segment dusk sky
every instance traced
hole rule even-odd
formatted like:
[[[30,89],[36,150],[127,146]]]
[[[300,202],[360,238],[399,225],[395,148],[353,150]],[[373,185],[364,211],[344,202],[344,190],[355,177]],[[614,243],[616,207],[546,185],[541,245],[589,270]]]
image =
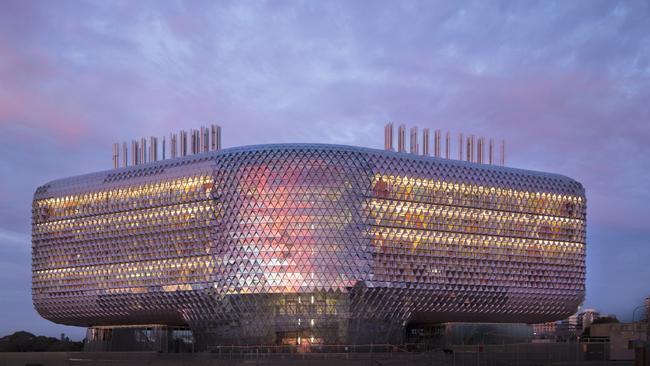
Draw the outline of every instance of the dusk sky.
[[[0,1],[0,285],[0,336],[22,329],[49,336],[64,333],[81,340],[86,329],[60,326],[43,319],[33,310],[31,299],[31,201],[35,189],[49,180],[112,168],[112,143],[215,123],[222,125],[223,147],[280,142],[317,142],[383,148],[383,125],[388,121],[507,140],[507,166],[561,173],[582,182],[588,198],[587,293],[584,305],[630,322],[634,308],[650,295],[650,4],[646,1],[437,2],[433,1],[204,1]]]

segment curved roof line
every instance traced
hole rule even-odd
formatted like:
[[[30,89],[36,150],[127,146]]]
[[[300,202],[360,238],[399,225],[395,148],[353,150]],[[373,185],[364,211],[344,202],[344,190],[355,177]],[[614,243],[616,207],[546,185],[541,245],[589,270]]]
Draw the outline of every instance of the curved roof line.
[[[266,151],[299,150],[345,151],[416,161],[436,162],[444,165],[462,167],[487,171],[507,173],[544,178],[557,179],[566,183],[577,184],[584,190],[582,184],[571,178],[560,174],[551,173],[494,165],[428,156],[403,152],[387,151],[387,150],[349,145],[314,143],[276,143],[272,144],[264,144],[248,145],[226,148],[221,150],[205,152],[174,158],[169,158],[152,162],[90,173],[53,180],[42,186],[52,185],[63,181],[97,179],[103,179],[109,174],[155,168],[163,168],[175,163],[189,163],[193,161],[209,160],[214,157],[250,152]]]

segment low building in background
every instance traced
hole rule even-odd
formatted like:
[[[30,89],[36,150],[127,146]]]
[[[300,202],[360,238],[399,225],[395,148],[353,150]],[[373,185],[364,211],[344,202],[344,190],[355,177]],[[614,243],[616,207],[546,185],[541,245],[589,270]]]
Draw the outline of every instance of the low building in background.
[[[647,332],[648,322],[637,322],[633,323],[608,323],[592,324],[590,328],[590,339],[604,338],[609,344],[609,360],[631,360],[635,359],[635,353],[637,348],[647,342]]]
[[[579,334],[584,333],[586,329],[590,327],[593,322],[600,317],[600,313],[594,309],[586,309],[577,315],[577,323],[576,330]]]
[[[533,335],[533,339],[543,339],[556,340],[558,334],[559,322],[553,321],[555,322],[550,322],[534,324],[532,326]]]
[[[577,313],[573,315],[571,315],[568,319],[568,323],[569,327],[568,328],[571,333],[578,335],[581,333],[582,329],[580,319]]]

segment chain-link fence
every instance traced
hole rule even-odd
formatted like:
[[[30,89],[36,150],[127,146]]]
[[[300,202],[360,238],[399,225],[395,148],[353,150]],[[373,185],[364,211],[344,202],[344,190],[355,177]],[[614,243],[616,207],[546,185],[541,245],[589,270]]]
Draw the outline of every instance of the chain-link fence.
[[[579,343],[529,343],[498,345],[472,345],[433,347],[421,344],[408,344],[397,346],[388,344],[350,345],[269,346],[265,347],[249,346],[220,346],[212,348],[206,357],[213,359],[239,360],[243,359],[256,360],[290,360],[299,359],[317,363],[321,360],[341,361],[346,360],[365,360],[374,364],[390,364],[408,361],[408,364],[427,364],[456,366],[491,365],[580,365],[610,364],[609,342],[581,342]],[[617,360],[610,363],[620,365],[633,364],[631,360]]]
[[[73,365],[156,365],[173,366],[188,365],[225,366],[248,365],[284,366],[288,365],[329,366],[337,365],[350,366],[403,366],[410,365],[417,366],[434,365],[439,366],[534,366],[586,365],[595,366],[606,365],[629,366],[636,365],[635,360],[609,360],[609,342],[581,342],[579,343],[528,343],[501,345],[476,345],[429,348],[414,344],[398,346],[388,344],[354,345],[268,346],[222,346],[213,348],[210,352],[192,353],[126,352],[38,353],[16,353],[0,355],[0,365],[24,365],[29,363],[54,366]]]

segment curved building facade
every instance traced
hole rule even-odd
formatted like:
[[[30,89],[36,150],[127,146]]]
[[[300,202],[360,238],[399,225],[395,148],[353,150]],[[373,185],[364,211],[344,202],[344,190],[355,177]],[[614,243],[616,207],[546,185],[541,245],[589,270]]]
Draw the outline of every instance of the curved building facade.
[[[290,144],[240,147],[53,181],[38,188],[33,201],[33,299],[36,310],[45,318],[61,324],[92,327],[150,325],[189,326],[201,347],[218,344],[349,343],[398,341],[409,323],[477,322],[538,323],[562,319],[574,313],[585,293],[585,233],[586,203],[583,186],[570,178],[558,175],[357,147],[313,144]]]

